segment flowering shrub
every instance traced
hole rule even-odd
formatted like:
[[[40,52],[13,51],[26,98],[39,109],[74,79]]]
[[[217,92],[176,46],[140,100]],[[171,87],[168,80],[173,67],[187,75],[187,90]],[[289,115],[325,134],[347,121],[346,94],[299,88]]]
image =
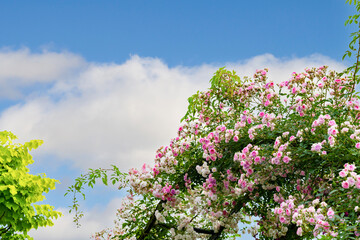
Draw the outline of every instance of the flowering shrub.
[[[97,177],[107,184],[107,171],[112,171],[111,179],[113,184],[120,183],[122,187],[128,187],[129,195],[118,210],[114,228],[104,230],[94,235],[94,239],[180,239],[226,239],[240,236],[239,223],[251,223],[251,217],[255,217],[255,225],[247,230],[257,239],[360,239],[360,218],[359,207],[360,175],[355,171],[360,162],[360,105],[359,96],[355,94],[355,83],[359,84],[360,48],[360,35],[358,31],[351,34],[352,40],[343,58],[355,55],[356,62],[343,73],[328,71],[327,66],[306,69],[301,73],[293,72],[289,80],[276,84],[267,77],[268,69],[257,70],[252,78],[246,77],[241,79],[234,73],[221,68],[215,73],[208,91],[198,93],[189,98],[189,107],[175,138],[171,140],[169,146],[157,149],[154,166],[143,165],[141,169],[131,169],[128,174],[122,174],[116,166],[111,169],[96,169],[76,179],[76,183],[66,192],[74,194],[72,209],[76,212],[74,221],[79,225],[79,218],[83,215],[78,209],[76,194],[81,192],[85,184],[93,186]],[[345,24],[359,24],[359,13],[348,18]],[[360,13],[360,1],[346,0],[350,5],[354,4]]]
[[[154,165],[130,170],[127,177],[130,194],[118,211],[115,228],[94,235],[94,239],[225,239],[240,235],[239,223],[249,223],[248,217],[255,216],[256,226],[249,230],[258,239],[309,239],[321,236],[325,239],[354,239],[360,235],[359,222],[359,205],[360,175],[355,171],[360,162],[360,133],[359,116],[360,104],[359,97],[353,94],[354,82],[352,77],[337,73],[323,66],[318,68],[308,68],[302,73],[293,72],[289,80],[276,84],[267,77],[268,69],[257,70],[253,77],[240,79],[235,73],[221,68],[215,73],[208,91],[198,93],[189,98],[189,107],[175,138],[171,140],[169,146],[159,148],[156,153]]]

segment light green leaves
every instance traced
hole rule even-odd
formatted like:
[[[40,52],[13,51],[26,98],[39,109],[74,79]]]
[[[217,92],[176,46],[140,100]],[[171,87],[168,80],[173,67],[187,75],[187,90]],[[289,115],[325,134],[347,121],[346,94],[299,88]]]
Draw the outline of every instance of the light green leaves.
[[[0,233],[0,239],[33,239],[27,233],[30,229],[42,226],[49,226],[53,225],[51,219],[63,215],[59,212],[54,210],[52,206],[48,205],[33,204],[44,199],[43,193],[56,188],[54,183],[60,183],[57,180],[49,178],[44,174],[40,175],[31,175],[27,166],[33,162],[32,156],[28,153],[31,149],[35,149],[40,146],[43,142],[42,140],[33,140],[23,144],[13,144],[11,141],[17,137],[11,133],[3,130],[0,134],[0,217],[0,225],[5,227]]]
[[[112,168],[108,169],[98,168],[100,169],[89,169],[89,173],[82,175],[75,180],[75,184],[69,187],[65,195],[66,196],[71,193],[73,200],[72,206],[69,206],[70,208],[69,212],[75,212],[74,220],[73,220],[77,227],[80,227],[79,219],[83,217],[83,212],[79,210],[79,204],[77,198],[77,194],[81,194],[85,201],[85,195],[83,192],[84,186],[88,185],[86,186],[93,188],[97,180],[101,179],[101,180],[104,185],[108,185],[108,179],[110,175],[111,185],[119,184],[119,190],[127,185],[127,178],[128,174],[120,172],[119,168],[114,165],[111,165]]]

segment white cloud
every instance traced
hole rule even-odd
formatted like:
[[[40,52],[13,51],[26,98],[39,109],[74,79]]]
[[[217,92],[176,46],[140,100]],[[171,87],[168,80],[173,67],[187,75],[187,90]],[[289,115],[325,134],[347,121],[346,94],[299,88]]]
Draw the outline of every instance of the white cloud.
[[[21,97],[21,90],[26,87],[36,84],[43,84],[52,82],[68,76],[74,74],[74,70],[78,70],[86,63],[80,56],[67,52],[58,53],[45,51],[41,53],[31,53],[29,49],[25,48],[14,51],[4,48],[0,50],[0,98],[17,98]]]
[[[107,205],[96,206],[91,209],[89,209],[85,212],[84,216],[80,221],[81,227],[77,228],[73,221],[73,215],[68,213],[68,209],[61,208],[56,210],[63,213],[63,216],[57,219],[53,220],[54,226],[48,227],[42,227],[35,230],[31,230],[29,233],[30,236],[37,240],[89,240],[94,233],[113,226],[115,218],[116,211],[119,207],[121,202],[121,198],[115,198],[110,201]]]
[[[159,146],[168,144],[171,137],[175,137],[180,118],[185,114],[187,106],[186,99],[198,90],[204,90],[209,86],[208,81],[219,66],[207,65],[188,67],[181,66],[170,68],[161,60],[154,58],[144,58],[133,56],[122,64],[103,64],[87,63],[85,68],[81,64],[81,72],[55,81],[53,86],[45,93],[39,96],[30,94],[24,103],[12,107],[2,112],[0,119],[0,125],[4,129],[10,130],[23,139],[41,138],[45,140],[45,144],[38,150],[36,154],[51,154],[64,161],[69,161],[77,167],[85,169],[92,167],[108,166],[110,164],[116,164],[124,171],[132,167],[139,167],[144,162],[151,164],[156,150]],[[226,63],[227,69],[236,69],[240,75],[252,75],[256,68],[268,67],[271,78],[278,82],[288,79],[292,71],[302,71],[305,67],[318,66],[326,64],[337,70],[341,70],[345,68],[342,64],[324,56],[314,55],[304,58],[279,59],[270,54],[264,54],[239,63]],[[32,59],[31,54],[27,53],[24,59]],[[69,54],[68,58],[73,59],[74,55]],[[63,69],[58,75],[67,70]]]
[[[186,113],[186,98],[200,88],[204,88],[214,69],[204,70],[207,66],[199,67],[199,70],[180,68],[169,69],[164,63],[157,59],[133,57],[122,65],[91,65],[77,78],[57,82],[46,96],[29,98],[25,104],[12,107],[3,112],[0,121],[0,125],[6,129],[13,130],[18,136],[27,139],[36,138],[45,139],[45,144],[37,152],[56,155],[64,159],[71,159],[76,166],[86,168],[113,163],[119,165],[123,170],[140,165],[143,162],[151,162],[157,147],[162,144],[168,144],[170,136],[175,136],[177,126],[181,117]],[[194,75],[200,81],[193,81]]]

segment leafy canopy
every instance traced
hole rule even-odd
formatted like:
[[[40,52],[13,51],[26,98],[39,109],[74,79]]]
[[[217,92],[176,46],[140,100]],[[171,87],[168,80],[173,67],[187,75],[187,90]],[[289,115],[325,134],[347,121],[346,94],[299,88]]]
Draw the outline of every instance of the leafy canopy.
[[[30,150],[35,149],[44,142],[40,140],[34,140],[21,144],[16,144],[12,142],[17,137],[10,132],[3,130],[0,134],[0,239],[33,239],[28,235],[28,231],[40,227],[53,225],[52,219],[61,216],[61,212],[54,211],[52,206],[45,204],[37,204],[46,198],[43,194],[55,189],[55,184],[58,180],[47,178],[45,174],[35,175],[30,174],[27,166],[34,162],[29,152]]]

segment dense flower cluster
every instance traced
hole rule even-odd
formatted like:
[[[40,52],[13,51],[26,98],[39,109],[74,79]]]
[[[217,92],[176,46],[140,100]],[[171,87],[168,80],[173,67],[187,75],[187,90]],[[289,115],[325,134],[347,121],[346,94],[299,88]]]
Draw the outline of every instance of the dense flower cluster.
[[[189,109],[178,131],[178,136],[170,141],[170,145],[157,150],[153,167],[144,165],[141,170],[132,169],[129,173],[130,192],[141,197],[129,197],[130,203],[125,204],[119,209],[117,224],[110,235],[115,239],[209,239],[223,239],[240,234],[239,223],[248,223],[248,217],[255,216],[257,225],[251,227],[251,233],[259,239],[277,239],[282,237],[299,239],[322,235],[342,239],[359,235],[359,205],[360,175],[355,172],[356,166],[360,164],[360,127],[359,122],[360,106],[359,97],[352,94],[352,79],[336,72],[327,70],[326,65],[318,68],[308,68],[302,73],[292,73],[290,79],[277,84],[267,78],[268,69],[257,70],[252,78],[245,77],[242,81],[235,73],[220,69],[211,80],[211,88],[207,91],[197,93],[189,99]],[[105,236],[109,232],[100,232],[96,237]]]

